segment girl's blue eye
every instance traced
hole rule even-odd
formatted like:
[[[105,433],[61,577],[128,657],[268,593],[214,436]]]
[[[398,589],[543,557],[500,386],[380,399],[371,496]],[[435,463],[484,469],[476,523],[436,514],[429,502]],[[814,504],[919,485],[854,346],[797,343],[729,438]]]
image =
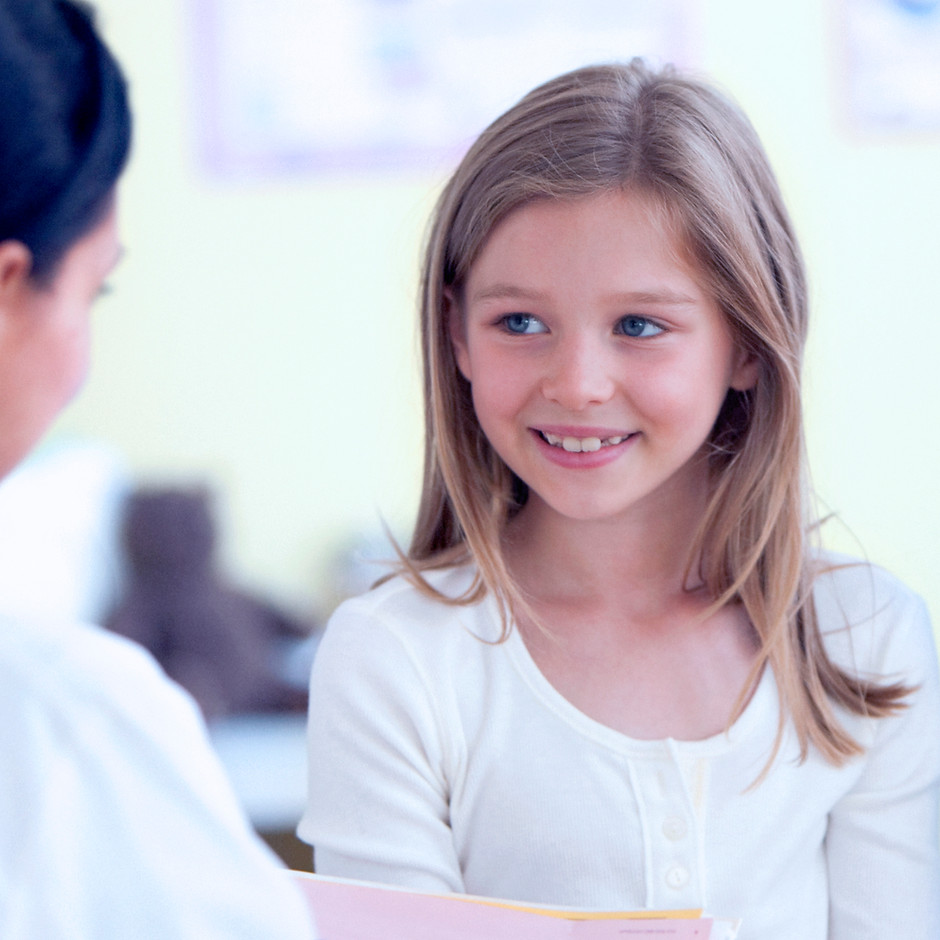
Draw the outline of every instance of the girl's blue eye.
[[[528,334],[546,332],[546,329],[539,319],[533,315],[520,313],[509,314],[502,318],[502,322],[508,332],[516,334]]]
[[[645,338],[657,335],[663,332],[663,329],[651,321],[643,317],[637,316],[627,316],[618,321],[616,332],[635,338]]]

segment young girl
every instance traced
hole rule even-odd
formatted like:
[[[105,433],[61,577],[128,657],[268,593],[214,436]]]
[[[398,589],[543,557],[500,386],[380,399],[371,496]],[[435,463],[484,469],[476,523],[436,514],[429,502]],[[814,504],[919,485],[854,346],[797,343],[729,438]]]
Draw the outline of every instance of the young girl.
[[[317,871],[412,887],[592,908],[697,908],[743,919],[742,940],[940,937],[940,863],[937,808],[940,783],[940,685],[930,625],[923,603],[881,569],[809,549],[799,384],[807,302],[802,260],[776,183],[754,130],[734,105],[700,82],[638,63],[577,70],[539,87],[484,132],[441,194],[425,258],[422,313],[428,434],[424,486],[416,532],[401,574],[336,611],[320,649],[311,681],[309,805],[299,831],[314,846]]]

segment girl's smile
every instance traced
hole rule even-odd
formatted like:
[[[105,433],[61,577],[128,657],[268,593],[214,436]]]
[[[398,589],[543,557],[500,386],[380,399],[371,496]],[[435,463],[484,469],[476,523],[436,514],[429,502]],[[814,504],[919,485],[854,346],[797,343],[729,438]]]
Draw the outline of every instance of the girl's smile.
[[[531,430],[541,446],[546,448],[545,457],[561,466],[573,469],[592,469],[603,465],[620,457],[622,452],[637,437],[635,432],[622,432],[584,428],[559,428],[555,429],[540,428]]]
[[[534,201],[511,213],[493,231],[473,265],[460,296],[452,298],[452,336],[459,368],[471,384],[476,416],[494,449],[540,500],[563,515],[587,520],[616,516],[666,487],[670,503],[700,497],[706,464],[698,459],[730,388],[746,389],[756,380],[756,365],[735,347],[724,318],[671,229],[664,210],[642,194],[618,190],[579,199]]]

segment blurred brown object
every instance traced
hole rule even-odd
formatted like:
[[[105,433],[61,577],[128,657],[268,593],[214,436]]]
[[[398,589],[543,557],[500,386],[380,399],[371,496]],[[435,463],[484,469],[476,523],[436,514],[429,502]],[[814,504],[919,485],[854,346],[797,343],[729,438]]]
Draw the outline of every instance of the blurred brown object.
[[[216,529],[208,488],[141,488],[130,493],[123,511],[122,540],[127,573],[124,591],[107,623],[109,628],[145,646],[171,677],[190,692],[209,719],[236,712],[304,709],[307,691],[284,680],[279,672],[279,662],[287,639],[299,640],[309,635],[313,626],[291,617],[272,603],[227,584],[215,569]]]

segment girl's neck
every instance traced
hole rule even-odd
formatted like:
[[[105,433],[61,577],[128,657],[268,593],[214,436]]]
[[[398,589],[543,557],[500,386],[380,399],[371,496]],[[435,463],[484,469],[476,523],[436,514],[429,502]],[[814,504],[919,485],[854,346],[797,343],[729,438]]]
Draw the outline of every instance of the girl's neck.
[[[586,521],[560,516],[534,494],[506,532],[505,549],[510,568],[525,592],[534,599],[564,598],[577,601],[578,596],[599,601],[630,597],[633,603],[656,605],[657,600],[669,604],[669,600],[695,589],[695,564],[689,553],[702,518],[708,490],[703,480],[700,487],[677,498],[675,493],[660,493],[621,517]]]
[[[664,487],[615,518],[587,521],[561,515],[534,494],[506,532],[505,550],[510,569],[526,598],[528,610],[518,613],[515,622],[527,650],[543,676],[569,703],[593,719],[633,738],[700,740],[720,732],[729,722],[751,676],[759,646],[743,608],[736,604],[713,610],[711,597],[687,576],[697,568],[688,553],[703,517],[708,491],[706,477],[687,475],[681,485]]]

